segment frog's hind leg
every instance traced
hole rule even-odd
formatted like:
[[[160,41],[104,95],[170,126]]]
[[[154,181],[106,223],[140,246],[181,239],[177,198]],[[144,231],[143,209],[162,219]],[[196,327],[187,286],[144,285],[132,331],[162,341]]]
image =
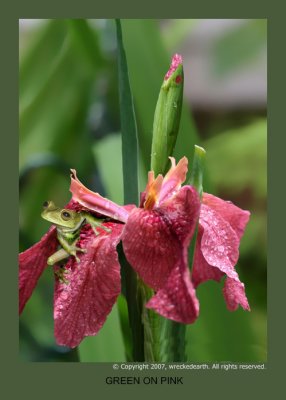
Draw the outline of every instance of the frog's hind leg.
[[[52,266],[53,265],[69,257],[70,255],[65,249],[61,248],[49,257],[47,261],[47,264]]]

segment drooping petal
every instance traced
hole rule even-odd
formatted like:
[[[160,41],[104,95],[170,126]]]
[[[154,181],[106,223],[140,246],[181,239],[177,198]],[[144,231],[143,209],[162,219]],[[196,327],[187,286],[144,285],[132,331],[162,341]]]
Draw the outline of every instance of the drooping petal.
[[[157,292],[148,302],[145,307],[153,309],[158,313],[164,317],[181,323],[189,324],[194,322],[198,316],[199,312],[199,303],[194,288],[190,279],[190,275],[185,256],[176,266],[171,272],[164,287]]]
[[[193,265],[191,277],[195,288],[200,284],[208,280],[214,280],[219,282],[224,275],[218,268],[208,264],[203,255],[201,251],[201,240],[203,233],[203,227],[199,226],[197,239],[195,253],[195,261]]]
[[[230,224],[232,228],[236,233],[239,239],[241,239],[250,216],[250,212],[242,209],[236,206],[230,201],[225,201],[213,195],[207,193],[203,193],[202,202],[213,210],[217,212],[220,216]]]
[[[75,170],[71,170],[71,183],[70,190],[73,196],[73,200],[79,203],[83,206],[91,210],[99,213],[103,215],[122,222],[126,222],[129,215],[128,211],[124,208],[94,192],[85,187],[77,178]]]
[[[176,266],[183,256],[184,248],[188,246],[194,231],[199,212],[200,203],[198,195],[194,188],[189,186],[185,186],[173,197],[166,201],[159,207],[152,210],[134,209],[131,213],[123,231],[122,238],[124,252],[129,262],[146,284],[155,289],[158,290],[164,286],[172,269]]]
[[[237,262],[239,254],[239,239],[236,233],[228,222],[221,217],[219,213],[202,203],[199,221],[200,226],[203,228],[203,232],[200,243],[201,252],[204,258],[209,265],[216,267],[232,279],[239,280],[237,273],[234,268],[234,267]]]
[[[19,254],[19,314],[21,314],[26,303],[30,297],[42,273],[47,265],[47,259],[56,251],[58,244],[56,234],[56,229],[53,225],[49,230],[41,239],[40,241],[31,247],[27,250]]]
[[[84,337],[97,334],[104,323],[114,304],[120,292],[120,268],[116,248],[119,241],[123,225],[112,223],[103,224],[111,229],[111,234],[98,228],[100,234],[96,237],[88,226],[83,228],[81,233],[79,245],[88,252],[80,256],[80,263],[76,263],[73,256],[69,261],[66,267],[69,272],[66,277],[68,284],[56,282],[54,300],[55,336],[58,344],[67,346],[72,348],[78,345]]]
[[[249,218],[249,212],[242,210],[231,203],[222,200],[214,196],[204,193],[199,222],[199,228],[192,274],[192,280],[195,287],[205,281],[212,279],[219,282],[225,273],[226,277],[223,293],[229,310],[235,311],[239,304],[245,309],[249,310],[248,302],[245,295],[244,284],[240,281],[237,273],[234,268],[238,259],[240,240]]]
[[[223,292],[227,306],[227,307],[230,311],[234,311],[239,307],[237,306],[241,305],[243,309],[250,311],[250,309],[247,298],[245,294],[245,290],[244,285],[243,283],[227,277],[224,285]]]

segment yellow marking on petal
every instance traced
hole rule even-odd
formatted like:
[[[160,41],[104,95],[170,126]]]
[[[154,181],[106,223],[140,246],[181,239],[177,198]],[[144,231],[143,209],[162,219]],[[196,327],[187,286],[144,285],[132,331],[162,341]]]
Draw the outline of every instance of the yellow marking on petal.
[[[147,192],[145,193],[148,193],[155,179],[154,176],[154,171],[149,171],[148,174],[148,180],[145,191]]]
[[[152,170],[148,175],[148,181],[146,195],[146,200],[144,204],[144,209],[146,209],[151,210],[154,206],[157,203],[161,188],[163,181],[163,177],[160,173],[154,181],[154,174]],[[150,177],[150,182],[149,180]]]

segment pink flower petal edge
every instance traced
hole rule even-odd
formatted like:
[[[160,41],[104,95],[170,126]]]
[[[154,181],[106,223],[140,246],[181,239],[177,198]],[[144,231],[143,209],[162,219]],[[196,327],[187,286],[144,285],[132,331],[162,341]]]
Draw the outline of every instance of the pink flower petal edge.
[[[199,223],[203,228],[203,233],[201,239],[200,248],[203,255],[208,264],[219,269],[233,279],[239,280],[238,276],[233,266],[237,263],[239,252],[238,253],[239,243],[239,239],[229,223],[222,218],[220,214],[204,204],[202,203]]]
[[[46,234],[42,237],[40,241],[31,247],[27,250],[19,254],[19,314],[21,314],[24,308],[26,303],[30,298],[35,287],[40,277],[47,265],[47,259],[56,251],[58,244],[56,236],[56,229],[53,225]]]
[[[227,306],[229,310],[234,311],[240,305],[246,310],[250,310],[245,293],[244,285],[240,280],[235,268],[239,254],[239,248],[240,240],[243,234],[250,215],[248,211],[242,210],[230,202],[218,198],[210,194],[204,193],[199,222],[199,229],[195,253],[195,259],[192,274],[192,280],[195,287],[205,281],[212,279],[218,281],[226,274],[226,279],[223,291]]]
[[[245,229],[250,217],[250,212],[242,209],[233,204],[232,202],[223,200],[213,195],[207,193],[203,193],[202,203],[207,206],[213,210],[217,212],[230,224],[232,228],[236,233],[239,239],[241,239]]]
[[[147,302],[146,307],[154,310],[162,316],[177,322],[188,324],[193,323],[197,318],[199,314],[199,303],[194,288],[190,279],[190,273],[184,257],[172,271],[164,287],[161,289]]]
[[[250,311],[250,306],[249,306],[247,298],[246,299],[244,284],[242,283],[227,277],[224,285],[223,292],[227,307],[230,311],[235,311],[238,307],[240,304],[244,310]]]
[[[71,172],[71,181],[70,190],[73,196],[72,199],[87,208],[103,215],[122,222],[126,222],[128,218],[129,214],[127,210],[123,207],[118,205],[117,204],[86,188],[78,179],[76,175],[76,171],[72,169]]]
[[[121,290],[120,277],[120,267],[117,254],[116,247],[120,239],[120,236],[123,225],[112,223],[106,224],[113,231],[109,234],[103,231],[98,236],[94,236],[91,232],[91,228],[84,227],[82,237],[88,232],[87,239],[81,239],[81,246],[87,249],[87,253],[82,255],[80,263],[76,263],[71,257],[66,267],[69,272],[66,276],[69,283],[67,284],[56,282],[54,297],[54,310],[55,332],[56,341],[60,345],[64,345],[72,348],[77,346],[87,336],[96,335],[101,328],[116,301]]]

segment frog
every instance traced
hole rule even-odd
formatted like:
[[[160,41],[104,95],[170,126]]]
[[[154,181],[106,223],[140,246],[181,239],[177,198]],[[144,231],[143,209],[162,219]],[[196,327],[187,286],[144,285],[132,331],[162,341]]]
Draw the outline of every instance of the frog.
[[[55,225],[57,230],[57,238],[61,248],[49,257],[47,261],[47,264],[52,266],[73,255],[79,264],[81,259],[77,256],[76,252],[86,253],[86,249],[81,248],[76,246],[79,239],[81,229],[86,223],[90,224],[95,234],[96,235],[100,235],[96,228],[100,228],[109,233],[111,230],[102,224],[103,220],[95,217],[87,212],[83,211],[78,212],[74,210],[64,208],[60,208],[55,205],[53,201],[45,201],[43,204],[43,210],[41,214],[41,217]]]

